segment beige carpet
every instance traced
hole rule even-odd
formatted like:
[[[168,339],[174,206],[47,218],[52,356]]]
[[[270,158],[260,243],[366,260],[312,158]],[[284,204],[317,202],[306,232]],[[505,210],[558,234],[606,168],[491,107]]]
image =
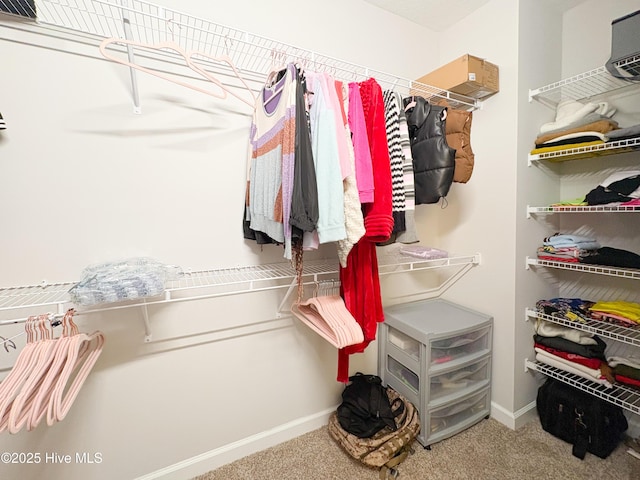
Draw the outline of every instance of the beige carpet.
[[[623,443],[605,460],[588,453],[584,461],[572,456],[570,445],[543,431],[538,421],[532,421],[515,432],[493,419],[483,421],[453,437],[432,445],[432,450],[427,450],[415,442],[415,453],[399,466],[399,480],[582,480],[587,479],[610,480],[640,480],[640,461],[628,454]],[[324,427],[292,440],[242,459],[198,477],[196,480],[378,480],[378,471],[364,466],[344,453]]]

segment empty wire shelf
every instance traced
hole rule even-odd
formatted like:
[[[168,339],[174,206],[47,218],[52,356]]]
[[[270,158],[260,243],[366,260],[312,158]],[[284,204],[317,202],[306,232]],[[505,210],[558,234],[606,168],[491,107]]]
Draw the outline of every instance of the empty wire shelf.
[[[554,108],[561,100],[590,100],[604,94],[609,94],[623,90],[636,88],[637,84],[613,77],[603,66],[539,88],[529,90],[529,101],[535,100]],[[624,69],[632,70],[640,68],[640,56],[634,56],[618,63],[617,66]]]

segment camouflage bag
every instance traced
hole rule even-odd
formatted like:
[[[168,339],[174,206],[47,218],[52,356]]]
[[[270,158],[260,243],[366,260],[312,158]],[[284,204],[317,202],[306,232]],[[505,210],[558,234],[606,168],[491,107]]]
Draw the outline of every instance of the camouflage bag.
[[[404,408],[394,408],[394,412],[398,412],[395,418],[397,430],[386,427],[369,438],[360,438],[344,430],[338,420],[336,412],[332,413],[329,419],[328,429],[331,436],[349,455],[370,467],[380,469],[380,479],[397,478],[398,474],[397,466],[406,459],[409,453],[413,453],[412,445],[420,430],[420,422],[418,412],[413,404],[391,388],[387,387],[387,391],[391,405],[395,406],[401,403]]]

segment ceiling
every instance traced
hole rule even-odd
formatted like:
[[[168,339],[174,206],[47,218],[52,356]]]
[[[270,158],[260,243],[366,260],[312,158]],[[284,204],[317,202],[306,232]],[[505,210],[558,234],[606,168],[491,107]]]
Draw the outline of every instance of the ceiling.
[[[404,0],[400,1],[396,0],[364,0],[368,3],[417,23],[435,31],[442,31],[448,28],[484,5],[491,0]]]
[[[371,0],[364,0],[364,1],[435,31],[444,31],[492,0]],[[567,11],[586,0],[547,0],[548,4],[562,12]]]

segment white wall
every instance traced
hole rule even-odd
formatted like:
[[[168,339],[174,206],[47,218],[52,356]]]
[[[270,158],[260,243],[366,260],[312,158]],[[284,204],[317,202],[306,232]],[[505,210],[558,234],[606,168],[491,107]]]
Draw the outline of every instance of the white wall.
[[[492,414],[507,424],[513,424],[514,420],[511,416],[513,399],[513,301],[515,294],[513,277],[514,267],[514,212],[515,206],[511,200],[515,195],[515,154],[518,126],[513,117],[517,89],[517,42],[511,41],[517,34],[518,3],[505,0],[493,0],[440,35],[442,43],[440,60],[443,64],[466,53],[483,58],[499,67],[500,92],[484,101],[482,108],[473,113],[471,145],[475,154],[475,164],[471,179],[465,184],[454,184],[447,198],[448,207],[430,206],[419,213],[424,226],[434,225],[438,244],[455,252],[476,251],[481,253],[481,266],[474,269],[454,285],[445,295],[447,299],[493,316],[494,320],[492,403]]]
[[[250,110],[237,100],[221,101],[149,75],[138,74],[143,114],[133,115],[127,68],[101,58],[94,42],[84,44],[40,28],[22,28],[4,16],[0,25],[0,49],[3,67],[0,82],[0,110],[9,126],[0,136],[0,192],[2,224],[0,286],[13,286],[77,280],[83,267],[90,264],[142,255],[194,270],[284,261],[279,247],[261,249],[242,239],[241,221]],[[140,310],[77,317],[82,331],[102,330],[108,339],[103,353],[65,420],[50,427],[42,424],[34,431],[0,436],[0,451],[103,454],[100,465],[0,465],[0,477],[31,479],[133,479],[186,461],[176,478],[184,478],[326,423],[327,414],[336,407],[342,387],[336,380],[336,350],[311,331],[288,318],[277,318],[276,309],[285,292],[279,291],[152,307],[149,311],[154,342],[144,343]],[[219,1],[166,1],[163,5],[333,56],[412,79],[436,66],[425,61],[417,62],[406,44],[437,48],[437,38],[425,29],[360,1],[299,2]],[[375,371],[375,348],[372,353],[353,357],[352,370]],[[0,365],[6,375],[18,354],[0,352]],[[5,337],[21,330],[21,325],[1,328]],[[15,318],[15,311],[0,318]],[[320,255],[333,255],[330,248]]]

